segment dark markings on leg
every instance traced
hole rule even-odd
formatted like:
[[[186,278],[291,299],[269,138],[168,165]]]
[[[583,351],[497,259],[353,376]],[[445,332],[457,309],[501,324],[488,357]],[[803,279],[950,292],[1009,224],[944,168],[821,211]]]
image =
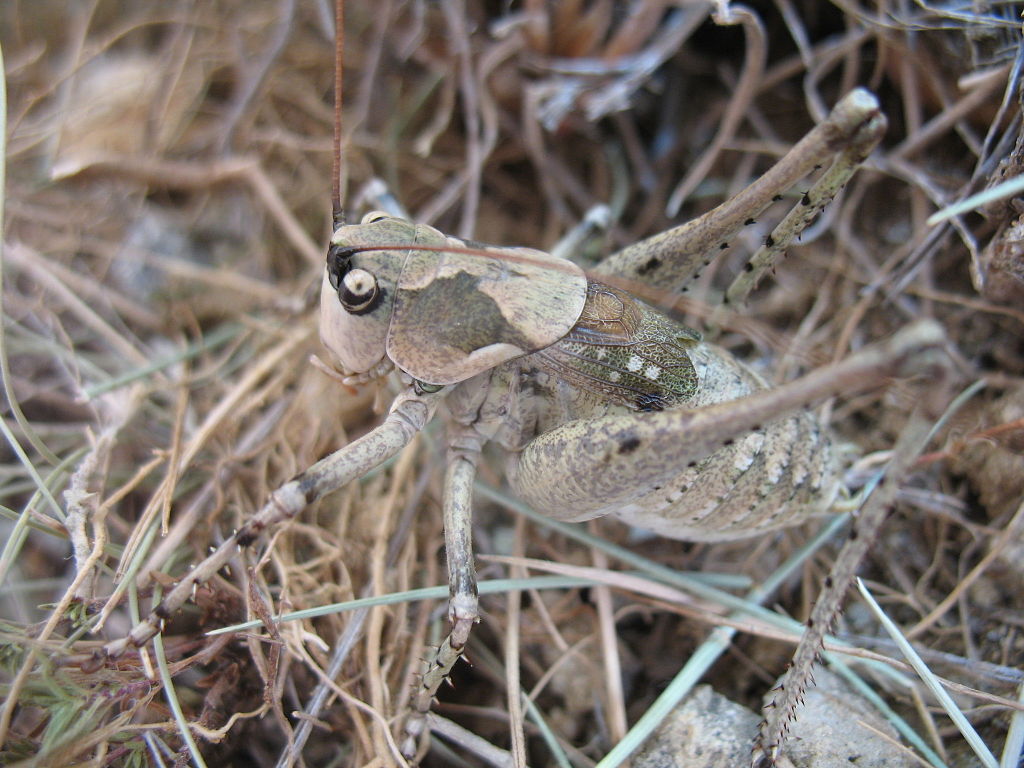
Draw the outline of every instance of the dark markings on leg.
[[[641,444],[641,440],[634,436],[629,436],[621,441],[619,445],[618,452],[620,454],[629,454],[635,451]]]
[[[658,257],[652,257],[637,269],[637,273],[640,275],[646,275],[655,270],[663,263]]]

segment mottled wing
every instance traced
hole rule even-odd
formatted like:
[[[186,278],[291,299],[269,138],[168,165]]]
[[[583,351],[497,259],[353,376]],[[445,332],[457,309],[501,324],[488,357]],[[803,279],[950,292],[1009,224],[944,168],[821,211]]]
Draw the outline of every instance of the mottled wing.
[[[701,339],[697,332],[658,313],[622,291],[599,283],[589,283],[585,308],[576,325],[559,341],[535,355],[533,359],[550,373],[581,388],[637,410],[661,410],[686,401],[697,389],[697,376],[686,350]]]
[[[442,235],[430,227],[418,227],[417,244],[431,246],[431,251],[414,248],[407,255],[397,289],[387,343],[388,355],[400,368],[419,380],[432,384],[450,384],[463,381],[504,362],[551,345],[571,330],[586,303],[587,282],[582,270],[571,263],[531,249],[486,246]]]

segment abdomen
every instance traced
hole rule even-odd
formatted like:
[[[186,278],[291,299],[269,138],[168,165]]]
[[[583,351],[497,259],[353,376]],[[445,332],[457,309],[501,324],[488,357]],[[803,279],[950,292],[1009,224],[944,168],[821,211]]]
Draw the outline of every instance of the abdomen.
[[[542,462],[526,461],[531,470],[522,471],[521,454],[511,455],[508,476],[515,493],[539,511],[559,520],[578,521],[611,514],[628,523],[672,538],[707,541],[741,538],[800,523],[809,516],[827,511],[839,492],[840,485],[829,437],[809,411],[799,411],[766,424],[695,462],[692,457],[678,460],[676,473],[656,486],[638,482],[636,477],[603,478],[597,485],[611,490],[597,494],[615,498],[585,498],[587,494],[574,493],[570,504],[563,502],[578,479],[572,476],[572,456],[564,456]],[[699,381],[692,399],[676,408],[693,409],[742,397],[764,387],[763,380],[725,351],[700,342],[688,351]],[[646,415],[590,397],[571,398],[573,414],[560,414],[582,427],[588,418],[616,414],[621,419],[645,419]],[[558,398],[546,392],[542,401],[541,435],[559,421]],[[633,465],[643,475],[642,461],[673,465],[672,455],[645,456],[638,448]],[[540,389],[558,388],[558,383],[541,378]],[[587,450],[595,450],[591,431]],[[686,435],[679,435],[679,445],[685,445]]]

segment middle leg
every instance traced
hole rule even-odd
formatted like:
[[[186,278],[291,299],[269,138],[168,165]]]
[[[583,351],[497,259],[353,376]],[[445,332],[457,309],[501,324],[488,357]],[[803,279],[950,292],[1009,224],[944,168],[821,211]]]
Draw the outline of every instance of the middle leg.
[[[483,440],[472,426],[452,425],[444,487],[443,520],[450,593],[449,607],[450,631],[427,664],[419,681],[413,704],[414,710],[406,723],[402,749],[404,756],[411,760],[415,758],[426,723],[426,718],[438,689],[449,676],[454,665],[463,654],[473,625],[479,620],[477,587],[472,545],[472,491]]]

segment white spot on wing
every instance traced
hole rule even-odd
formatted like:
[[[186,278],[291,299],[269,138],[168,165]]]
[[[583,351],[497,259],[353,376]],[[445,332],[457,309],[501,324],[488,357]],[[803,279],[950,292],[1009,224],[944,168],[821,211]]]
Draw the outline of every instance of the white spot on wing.
[[[643,366],[643,360],[639,356],[635,355],[631,355],[627,363],[627,369],[631,372],[636,372],[640,370]]]
[[[644,372],[645,377],[651,380],[657,380],[662,372],[661,368],[652,364],[648,365]]]

